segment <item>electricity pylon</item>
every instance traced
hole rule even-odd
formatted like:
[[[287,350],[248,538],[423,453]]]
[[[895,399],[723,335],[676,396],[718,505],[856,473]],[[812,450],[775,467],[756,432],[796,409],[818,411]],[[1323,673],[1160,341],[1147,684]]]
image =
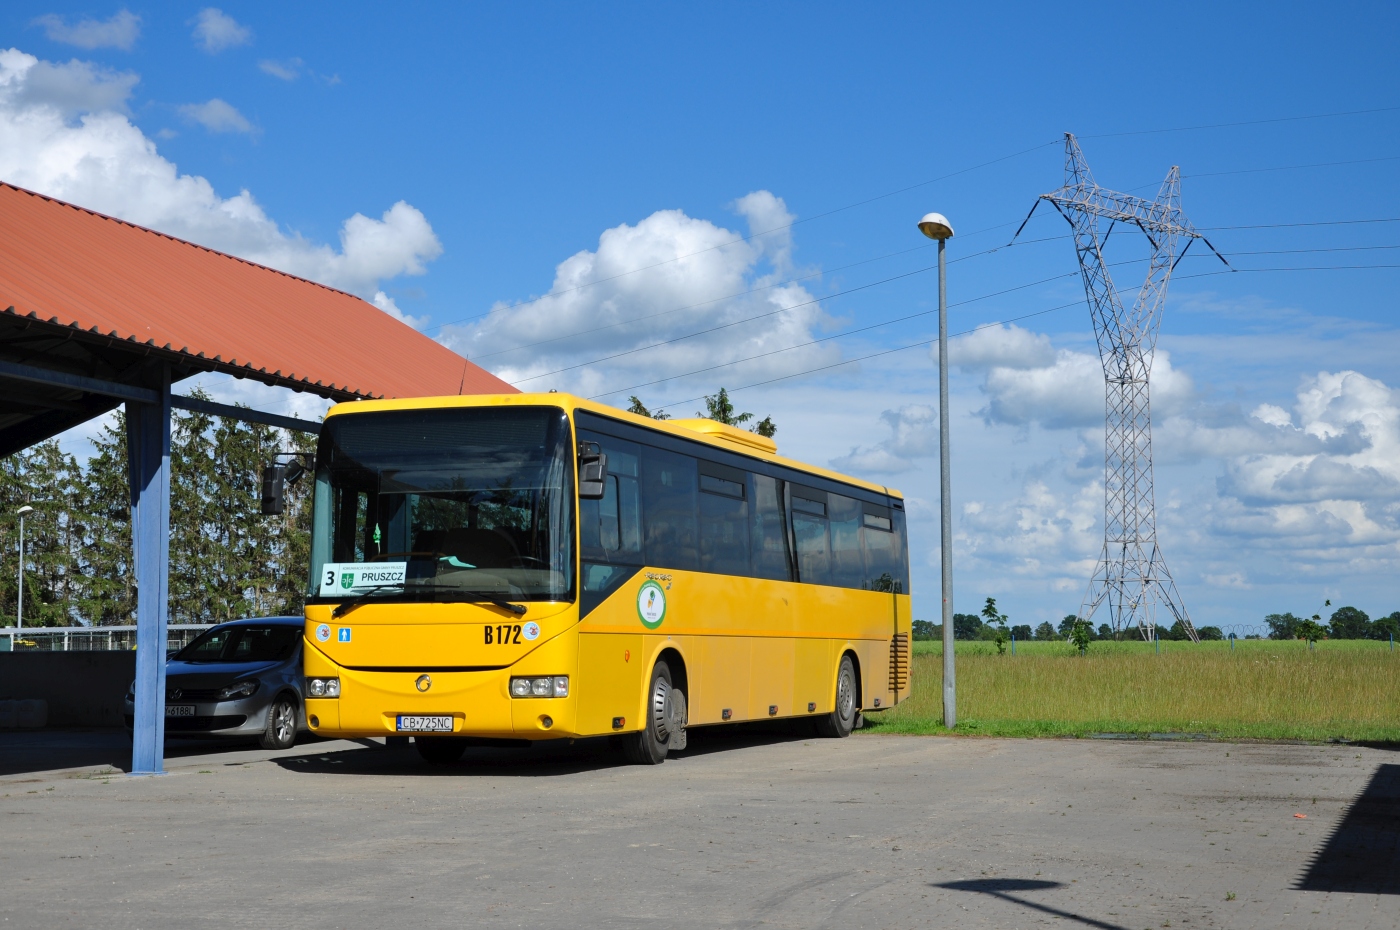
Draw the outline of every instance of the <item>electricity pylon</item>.
[[[1037,199],[1031,215],[1042,201],[1051,203],[1070,224],[1097,339],[1106,385],[1105,537],[1103,550],[1078,616],[1087,622],[1106,600],[1115,632],[1136,624],[1145,640],[1156,637],[1156,608],[1163,605],[1194,641],[1199,640],[1157,542],[1150,421],[1150,372],[1168,284],[1172,271],[1196,238],[1215,250],[1181,213],[1179,168],[1172,166],[1154,201],[1107,190],[1096,184],[1074,136],[1066,132],[1066,180],[1064,186]],[[1142,230],[1152,247],[1147,277],[1131,307],[1126,309],[1112,281],[1102,248],[1118,221]],[[1111,220],[1101,239],[1098,230],[1100,218]],[[1187,240],[1178,255],[1177,246],[1181,239]]]

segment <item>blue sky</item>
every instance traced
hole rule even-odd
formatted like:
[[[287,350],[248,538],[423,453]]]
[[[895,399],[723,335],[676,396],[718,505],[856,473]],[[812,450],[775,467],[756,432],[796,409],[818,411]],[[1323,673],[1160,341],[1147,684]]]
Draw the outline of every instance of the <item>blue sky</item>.
[[[1151,196],[1170,164],[1182,166],[1184,210],[1237,268],[1400,265],[1400,222],[1238,229],[1222,227],[1400,218],[1400,86],[1393,46],[1400,15],[1392,6],[1214,5],[1061,8],[790,5],[220,5],[57,6],[15,2],[0,13],[2,60],[0,177],[358,292],[524,387],[638,393],[650,404],[690,415],[702,394],[798,373],[932,337],[932,255],[913,223],[932,208],[953,219],[949,298],[954,332],[1061,307],[957,342],[953,354],[957,608],[972,611],[990,594],[1017,623],[1055,619],[1076,609],[1102,534],[1102,396],[1087,309],[1062,220],[1042,213],[1013,248],[1002,248],[1037,196],[1062,182],[1064,130],[1076,132],[1099,182]],[[1257,624],[1268,611],[1313,613],[1325,597],[1383,614],[1400,608],[1400,409],[1395,268],[1224,273],[1205,250],[1192,249],[1172,283],[1154,375],[1160,541],[1197,623]],[[784,452],[900,486],[912,498],[916,615],[937,615],[935,368],[923,347],[737,392],[741,408],[776,418]],[[308,398],[207,378],[221,396],[314,414]],[[1144,257],[1146,243],[1115,233],[1114,260]],[[1135,291],[1141,266],[1124,265],[1117,283]],[[725,330],[668,342],[725,322]]]

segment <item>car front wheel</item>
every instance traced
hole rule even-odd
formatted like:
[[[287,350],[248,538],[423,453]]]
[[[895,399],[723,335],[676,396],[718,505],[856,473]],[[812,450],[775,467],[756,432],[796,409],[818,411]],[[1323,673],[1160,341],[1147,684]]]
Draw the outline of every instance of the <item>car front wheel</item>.
[[[276,699],[269,708],[267,725],[265,730],[258,740],[263,749],[278,750],[291,748],[295,743],[297,735],[297,709],[295,704],[289,697],[281,696]]]

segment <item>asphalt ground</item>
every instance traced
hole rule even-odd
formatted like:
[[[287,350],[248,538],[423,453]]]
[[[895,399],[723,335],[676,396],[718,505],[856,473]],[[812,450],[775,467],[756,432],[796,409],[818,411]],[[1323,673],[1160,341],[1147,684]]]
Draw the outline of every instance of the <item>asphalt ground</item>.
[[[1388,928],[1400,926],[1400,758],[1387,750],[1346,746],[902,737],[861,734],[839,742],[784,732],[694,732],[688,751],[658,767],[628,767],[602,743],[471,752],[458,766],[429,767],[411,749],[339,741],[314,743],[283,752],[172,742],[164,777],[125,777],[122,737],[111,733],[0,733],[0,925],[7,928],[430,928],[445,927],[904,928]]]

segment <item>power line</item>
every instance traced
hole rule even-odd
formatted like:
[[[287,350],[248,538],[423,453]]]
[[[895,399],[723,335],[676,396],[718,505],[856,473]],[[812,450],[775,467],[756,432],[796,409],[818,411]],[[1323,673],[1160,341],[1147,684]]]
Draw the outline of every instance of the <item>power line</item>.
[[[1198,231],[1208,231],[1304,227],[1369,224],[1400,222],[1400,217],[1390,218],[1302,222],[1224,226],[1202,227],[1197,227]]]
[[[1400,156],[1385,156],[1380,157],[1323,163],[1315,163],[1299,165],[1266,167],[1258,168],[1187,174],[1182,176],[1182,180],[1233,175],[1340,166],[1400,160]],[[1131,192],[1159,185],[1161,181],[1154,181],[1127,189]]]
[[[730,394],[749,389],[824,371],[870,359],[929,345],[938,340],[933,338],[875,352],[849,359],[729,389]],[[1255,268],[1235,269],[1241,272],[1260,272],[1369,269],[1376,268],[1396,268],[1400,265],[1366,265],[1362,266],[1322,266],[1306,268]],[[983,329],[1002,325],[1078,305],[1083,302],[1077,300],[1071,303],[1000,321],[980,325],[971,329],[951,334],[952,337],[964,335]],[[1232,273],[1226,270],[1186,275],[1174,275],[1174,280]],[[664,403],[660,406],[673,406],[694,402],[704,398],[700,397]],[[610,396],[617,391],[595,396],[595,398]],[[672,378],[686,377],[688,375],[677,375]]]
[[[569,333],[530,343],[520,344],[491,352],[472,356],[472,360],[478,362],[483,359],[527,348],[531,348],[580,336],[587,335],[635,323],[653,319],[727,300],[746,296],[766,290],[771,290],[813,278],[831,274],[862,265],[930,248],[929,244],[915,247],[864,260],[835,268],[797,277],[696,303],[672,309],[630,318],[601,326]],[[850,293],[850,289],[779,309],[767,313],[726,324],[728,326],[759,319],[781,312],[785,309],[794,309]],[[1019,240],[1013,244],[1018,246],[1067,239],[1066,235]],[[952,259],[952,264],[996,252],[1007,246],[1000,246]],[[963,235],[967,238],[1013,225],[1009,222],[974,231]],[[658,345],[664,345],[674,340],[667,340],[642,348],[648,348]],[[682,339],[696,333],[691,333],[675,338]],[[537,377],[544,377],[558,372],[551,372]]]
[[[633,274],[720,249],[730,245],[746,242],[802,224],[843,212],[1003,162],[1058,143],[1057,139],[943,175],[835,208],[779,226],[732,239],[707,248],[680,255],[652,264],[591,281],[559,291],[554,291],[530,300],[491,310],[484,314],[439,324],[436,329],[480,319],[495,313],[526,306]]]
[[[1110,138],[1139,135],[1194,131],[1213,129],[1332,118],[1397,111],[1400,106],[1387,107],[1309,115],[1212,124],[1164,129],[1141,130],[1078,136],[1082,139]]]

